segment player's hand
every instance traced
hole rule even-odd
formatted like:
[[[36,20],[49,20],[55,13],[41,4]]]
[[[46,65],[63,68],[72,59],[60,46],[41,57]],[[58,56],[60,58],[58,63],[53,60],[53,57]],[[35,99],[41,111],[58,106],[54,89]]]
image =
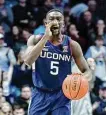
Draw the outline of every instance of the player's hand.
[[[46,25],[45,36],[47,36],[48,40],[52,35],[51,28],[53,26],[53,22],[50,22],[50,23]]]

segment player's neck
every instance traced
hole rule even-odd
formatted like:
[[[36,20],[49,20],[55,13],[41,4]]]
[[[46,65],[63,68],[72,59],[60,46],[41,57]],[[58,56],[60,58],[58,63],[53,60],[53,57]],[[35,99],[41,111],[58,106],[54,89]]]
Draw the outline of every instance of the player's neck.
[[[50,40],[51,43],[56,44],[61,43],[63,40],[63,35],[61,34],[57,36],[52,36]]]

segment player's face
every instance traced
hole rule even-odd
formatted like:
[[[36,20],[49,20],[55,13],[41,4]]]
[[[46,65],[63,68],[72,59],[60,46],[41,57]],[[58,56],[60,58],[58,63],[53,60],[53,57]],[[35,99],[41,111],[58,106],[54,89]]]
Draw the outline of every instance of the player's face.
[[[53,26],[51,28],[52,34],[55,35],[59,35],[62,29],[64,23],[64,19],[63,15],[59,12],[57,11],[53,11],[55,12],[51,12],[47,15],[46,20],[46,24],[51,23],[49,22],[53,22]]]

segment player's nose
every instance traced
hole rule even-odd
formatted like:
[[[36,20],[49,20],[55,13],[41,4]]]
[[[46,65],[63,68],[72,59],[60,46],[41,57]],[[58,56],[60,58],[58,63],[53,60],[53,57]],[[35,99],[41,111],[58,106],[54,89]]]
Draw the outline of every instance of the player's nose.
[[[59,24],[57,20],[55,19],[53,22],[54,25],[58,25]]]

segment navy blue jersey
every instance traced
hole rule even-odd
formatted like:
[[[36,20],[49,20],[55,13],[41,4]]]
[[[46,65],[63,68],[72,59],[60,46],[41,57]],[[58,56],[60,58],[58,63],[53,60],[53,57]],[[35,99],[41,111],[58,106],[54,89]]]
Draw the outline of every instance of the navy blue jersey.
[[[34,67],[35,65],[35,71],[33,73],[33,82],[36,87],[43,88],[55,89],[56,88],[61,87],[64,80],[68,74],[71,74],[71,55],[70,42],[70,38],[68,36],[64,35],[62,43],[56,46],[52,44],[49,40],[47,42],[42,50],[41,54],[40,55],[36,61]]]

